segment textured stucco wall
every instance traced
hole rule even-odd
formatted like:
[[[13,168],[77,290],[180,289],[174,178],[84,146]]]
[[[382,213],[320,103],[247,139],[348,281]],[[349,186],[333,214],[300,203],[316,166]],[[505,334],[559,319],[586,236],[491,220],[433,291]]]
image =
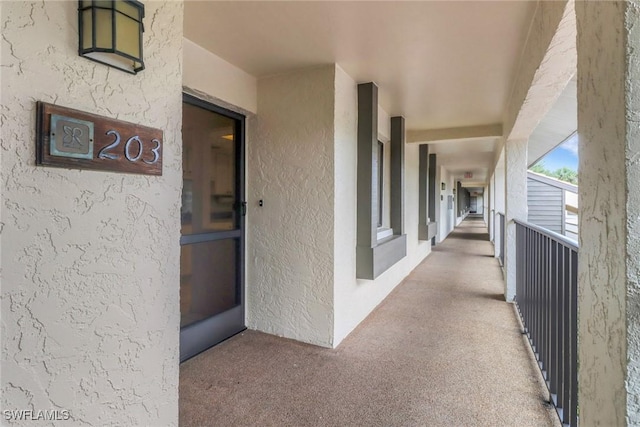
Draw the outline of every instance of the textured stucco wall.
[[[491,175],[489,181],[488,189],[489,195],[489,203],[487,215],[488,215],[486,220],[488,224],[489,228],[489,236],[491,241],[494,241],[495,228],[494,223],[495,211],[495,194],[496,190],[495,179],[495,170]]]
[[[334,201],[334,86],[335,66],[301,70],[258,80],[258,114],[251,126],[251,139],[247,148],[248,191],[251,217],[247,232],[247,324],[250,328],[326,347],[332,346],[333,324]],[[264,200],[264,207],[256,207],[259,199]]]
[[[477,197],[476,195],[477,205],[477,213],[482,214],[484,214],[485,210],[485,203],[483,195],[478,195]]]
[[[625,18],[625,32],[627,36],[627,45],[625,51],[627,58],[627,68],[625,80],[626,126],[626,152],[625,159],[627,178],[627,234],[626,275],[627,287],[626,291],[627,301],[627,378],[626,382],[627,402],[627,425],[640,425],[640,190],[640,128],[638,124],[640,120],[640,46],[640,1],[634,0],[627,3],[627,8]]]
[[[496,220],[498,209],[497,211],[496,194],[499,190],[496,184],[496,180],[497,170],[494,170],[489,183],[490,189],[491,203],[489,217],[488,221],[490,225],[490,239],[494,244],[494,255],[498,256],[497,255],[497,231],[498,224]]]
[[[438,229],[437,242],[441,242],[454,230],[456,218],[455,214],[457,201],[454,201],[454,205],[452,209],[448,209],[448,196],[453,195],[453,191],[455,184],[453,176],[445,167],[442,166],[438,168],[439,172],[436,177],[437,179],[436,190],[437,194],[436,201],[436,209],[439,210]],[[445,182],[445,190],[441,190],[441,184]]]
[[[500,225],[498,219],[497,213],[505,214],[505,179],[504,156],[504,148],[503,148],[494,173],[495,192],[494,190],[494,206],[495,211],[493,220],[495,221],[494,237],[495,257],[499,257],[500,241],[500,231],[499,229]]]
[[[637,89],[640,81],[640,37],[638,1],[628,2],[578,2],[576,8],[578,27],[578,132],[580,136],[579,202],[580,206],[579,297],[579,383],[580,421],[582,426],[611,425],[640,425],[640,307],[638,282],[640,275],[640,198],[637,187],[640,180],[640,134],[637,124],[640,118],[640,96]]]
[[[2,2],[1,182],[2,190],[2,259],[2,392],[1,409],[68,410],[74,425],[178,425],[179,260],[181,165],[182,2],[146,2],[144,49],[147,69],[135,76],[77,57],[77,2]],[[164,133],[163,176],[157,177],[39,167],[34,166],[35,100],[40,100],[162,129]]]
[[[489,187],[485,186],[481,202],[483,218],[486,224],[488,220],[489,202]]]
[[[526,222],[528,218],[527,189],[527,139],[522,140],[508,140],[505,144],[505,212],[505,223],[506,233],[504,257],[506,275],[505,286],[505,297],[507,301],[513,301],[516,291],[516,225],[512,220],[517,219]]]
[[[352,329],[348,326],[352,323],[357,324],[357,319],[347,321],[351,302],[345,288],[356,282],[356,235],[357,219],[356,215],[357,201],[357,84],[340,67],[336,67],[335,82],[335,187],[334,204],[335,210],[334,225],[335,229],[334,248],[335,259],[334,270],[334,285],[335,315],[333,345],[337,345]]]
[[[501,162],[500,167],[496,168],[494,172],[495,182],[495,198],[494,200],[496,213],[500,212],[501,213],[505,213],[505,171],[504,164]]]
[[[576,32],[575,23],[574,0],[561,0],[557,1],[539,1],[529,30],[525,49],[522,53],[518,66],[518,70],[510,98],[504,115],[503,128],[505,139],[523,139],[528,137],[551,107],[575,72],[576,66],[576,57],[575,38]]]
[[[355,247],[356,243],[356,171],[357,149],[357,83],[339,67],[336,67],[335,80],[335,210],[334,270],[335,274],[334,290],[335,314],[333,346],[337,346],[408,274],[419,263],[430,253],[430,243],[418,240],[418,144],[410,144],[405,147],[405,189],[406,193],[405,224],[407,239],[407,256],[373,281],[356,279]],[[384,136],[385,128],[384,124],[379,124],[379,135]]]

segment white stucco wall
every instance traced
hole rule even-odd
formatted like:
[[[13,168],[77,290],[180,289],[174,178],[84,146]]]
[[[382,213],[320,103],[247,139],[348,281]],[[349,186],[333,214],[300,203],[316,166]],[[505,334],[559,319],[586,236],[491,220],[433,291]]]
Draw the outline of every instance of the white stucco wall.
[[[495,213],[505,213],[505,174],[504,163],[501,163],[494,171],[495,190],[494,197],[495,209]]]
[[[146,69],[136,76],[78,57],[77,2],[2,2],[1,153],[0,179],[2,190],[1,248],[2,392],[1,409],[69,410],[72,425],[178,425],[179,262],[181,164],[182,1],[169,2],[146,2],[144,48]],[[163,176],[149,176],[35,166],[35,102],[40,100],[164,130]]]
[[[483,210],[483,218],[488,227],[489,221],[490,209],[491,209],[490,205],[491,193],[490,195],[489,185],[484,186],[483,200],[483,204],[482,202]]]
[[[194,91],[199,92],[218,99],[224,102],[225,106],[231,106],[235,110],[239,109],[251,113],[257,113],[257,78],[247,73],[189,40],[184,38],[184,69],[183,82],[184,86]]]
[[[405,222],[408,255],[375,280],[364,280],[356,279],[356,261],[355,257],[356,235],[356,185],[357,133],[357,83],[339,67],[336,67],[335,80],[335,203],[335,231],[334,248],[335,252],[334,285],[335,313],[333,347],[337,346],[402,280],[420,262],[430,253],[430,243],[418,241],[418,144],[408,144],[405,148],[405,177],[406,193]],[[379,133],[384,135],[386,126],[379,122]]]
[[[579,393],[581,426],[616,425],[638,426],[640,422],[640,276],[640,196],[637,191],[640,180],[640,132],[637,124],[640,113],[640,96],[637,89],[640,81],[640,29],[639,2],[578,2],[576,6],[578,29],[578,126],[580,148],[579,167],[580,240],[578,285],[579,335]]]
[[[453,209],[448,209],[448,196],[453,195],[453,191],[455,183],[453,175],[444,167],[442,166],[438,168],[439,172],[436,177],[437,187],[436,209],[439,210],[438,229],[437,242],[442,242],[453,230],[456,224],[457,219],[456,214],[456,201],[455,199]],[[441,190],[441,184],[445,182],[445,190]]]
[[[497,192],[496,183],[496,171],[494,170],[489,181],[489,205],[487,221],[490,225],[489,230],[489,238],[495,245],[496,229],[496,219],[495,221],[496,213],[496,190]]]
[[[250,142],[247,147],[248,199],[251,216],[247,231],[247,326],[254,329],[322,346],[331,347],[333,332],[334,194],[334,85],[335,67],[331,65],[264,78],[258,81],[258,116],[252,121]],[[258,207],[259,199],[264,200],[264,207]]]
[[[505,176],[504,147],[503,147],[498,158],[493,175],[493,192],[492,194],[494,206],[494,216],[493,220],[495,221],[494,240],[494,244],[498,245],[499,224],[497,218],[498,213],[505,214],[505,193],[506,189],[505,184]],[[498,252],[496,249],[496,256],[498,256]]]
[[[483,217],[485,212],[485,207],[484,202],[485,204],[484,198],[482,194],[480,194],[476,196],[477,206],[477,213],[479,214],[483,214]]]
[[[520,58],[516,77],[504,116],[503,125],[504,137],[510,139],[527,139],[540,121],[547,113],[575,72],[577,59],[575,42],[576,34],[574,0],[538,1],[529,32],[525,48]]]
[[[632,0],[626,4],[624,27],[627,36],[625,52],[627,69],[625,79],[626,128],[625,151],[625,159],[627,182],[626,225],[627,229],[626,250],[626,312],[627,352],[626,359],[628,363],[626,368],[627,376],[625,385],[627,396],[627,423],[640,425],[640,195],[638,189],[640,182],[640,164],[636,161],[640,156],[640,128],[637,121],[640,116],[640,49],[640,1]]]
[[[504,251],[505,259],[504,263],[505,271],[505,297],[507,301],[511,301],[515,298],[516,286],[516,225],[514,219],[528,221],[527,182],[527,148],[528,140],[523,140],[508,140],[505,144],[505,223],[506,234]]]

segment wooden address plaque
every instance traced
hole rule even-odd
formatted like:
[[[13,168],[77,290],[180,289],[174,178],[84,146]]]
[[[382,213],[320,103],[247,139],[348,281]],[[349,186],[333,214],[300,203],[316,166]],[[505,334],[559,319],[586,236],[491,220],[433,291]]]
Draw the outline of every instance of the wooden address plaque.
[[[128,173],[154,175],[162,175],[162,156],[163,134],[161,130],[104,117],[42,102],[37,102],[36,164],[41,165],[71,168],[88,169]]]

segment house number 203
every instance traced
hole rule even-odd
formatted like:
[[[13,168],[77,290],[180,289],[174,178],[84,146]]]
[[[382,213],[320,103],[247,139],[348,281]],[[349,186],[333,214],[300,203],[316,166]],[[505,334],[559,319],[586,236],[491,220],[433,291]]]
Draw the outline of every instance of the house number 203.
[[[131,162],[136,162],[140,160],[147,164],[152,165],[158,162],[160,158],[160,152],[161,144],[159,140],[155,138],[150,141],[156,145],[147,152],[153,156],[153,157],[144,155],[145,151],[143,143],[139,136],[136,135],[129,138],[124,145],[124,155],[127,160]],[[114,141],[100,150],[97,157],[101,159],[116,160],[120,158],[118,154],[111,152],[114,150],[121,144],[121,136],[119,132],[115,130],[110,130],[105,134],[114,136]]]

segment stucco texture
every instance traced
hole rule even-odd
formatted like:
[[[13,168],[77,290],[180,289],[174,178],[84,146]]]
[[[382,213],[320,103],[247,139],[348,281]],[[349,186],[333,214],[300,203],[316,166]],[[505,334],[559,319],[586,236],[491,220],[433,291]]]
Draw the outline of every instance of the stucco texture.
[[[505,292],[506,301],[513,301],[516,291],[516,225],[513,220],[527,221],[528,217],[527,186],[527,139],[523,140],[510,140],[505,143],[505,223],[506,235],[504,252],[506,269]]]
[[[439,232],[437,236],[437,242],[440,243],[444,241],[456,226],[455,207],[457,203],[457,199],[454,198],[454,205],[452,209],[449,209],[448,200],[448,196],[454,196],[453,190],[455,185],[455,180],[453,175],[449,170],[444,167],[438,167],[438,171],[436,175],[436,206],[440,206],[437,209],[436,221],[438,222],[438,226]],[[443,182],[445,185],[445,190],[440,189]]]
[[[549,110],[575,72],[576,67],[575,26],[574,0],[562,0],[558,1],[543,1],[537,2],[535,14],[529,31],[525,48],[518,65],[518,72],[504,117],[503,126],[504,137],[508,139],[526,139]]]
[[[638,189],[640,182],[640,122],[640,95],[637,89],[640,84],[640,2],[636,0],[627,3],[627,7],[625,15],[625,29],[627,40],[626,50],[627,66],[625,82],[626,123],[626,147],[625,162],[627,169],[627,252],[626,256],[627,274],[627,358],[628,362],[626,386],[627,396],[627,417],[628,425],[640,425],[640,195]]]
[[[135,76],[78,57],[77,2],[46,2],[2,2],[2,42],[0,174],[2,192],[1,209],[2,324],[1,405],[2,410],[69,410],[70,425],[178,425],[179,265],[181,162],[182,2],[146,2],[144,45],[146,70]],[[164,130],[163,175],[158,177],[35,166],[35,104],[38,100],[157,128]]]
[[[333,328],[333,249],[334,137],[333,133],[334,113],[334,83],[335,67],[331,65],[312,69],[307,69],[258,80],[258,115],[252,120],[247,158],[249,205],[250,209],[247,236],[247,327],[265,332],[327,347],[331,347]],[[257,200],[264,200],[264,205],[260,207]]]
[[[580,136],[579,159],[580,244],[579,259],[579,397],[581,426],[613,425],[638,425],[638,328],[638,314],[630,312],[631,304],[638,305],[637,267],[639,254],[636,235],[640,207],[636,190],[631,189],[638,181],[638,132],[637,128],[638,106],[638,53],[627,59],[628,52],[638,49],[637,3],[629,5],[629,11],[635,10],[625,23],[626,4],[619,2],[577,2],[576,7],[578,31],[578,132]],[[629,28],[634,31],[625,36]]]

